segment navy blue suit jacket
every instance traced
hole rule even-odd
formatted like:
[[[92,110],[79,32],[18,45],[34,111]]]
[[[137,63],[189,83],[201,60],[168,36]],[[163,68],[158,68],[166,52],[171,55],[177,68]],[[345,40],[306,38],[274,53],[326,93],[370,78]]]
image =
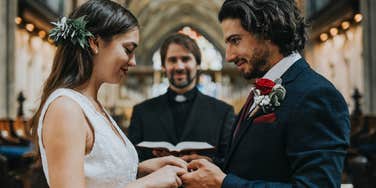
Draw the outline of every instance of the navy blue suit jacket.
[[[340,187],[344,160],[349,142],[350,127],[348,109],[347,105],[342,96],[332,84],[323,77],[312,70],[304,59],[300,59],[288,69],[282,77],[282,84],[286,90],[286,96],[280,107],[270,114],[263,114],[261,110],[253,117],[243,123],[236,137],[230,146],[230,150],[225,158],[223,169],[227,174],[221,187],[226,188],[290,187],[318,187],[322,188],[333,187]],[[274,122],[266,121],[268,117],[276,117]]]

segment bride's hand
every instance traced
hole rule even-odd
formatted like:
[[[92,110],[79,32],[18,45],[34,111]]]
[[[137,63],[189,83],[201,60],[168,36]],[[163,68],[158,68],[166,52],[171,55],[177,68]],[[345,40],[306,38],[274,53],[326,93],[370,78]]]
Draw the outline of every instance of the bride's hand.
[[[148,188],[177,188],[182,185],[182,180],[181,182],[180,176],[184,175],[188,171],[186,169],[174,166],[167,165],[160,169],[142,178],[138,179],[135,183],[139,185],[141,185],[138,187]],[[137,187],[139,186],[131,186],[133,187]]]
[[[183,169],[187,169],[187,162],[177,157],[171,156],[164,156],[166,157],[155,158],[144,161],[139,164],[138,171],[138,176],[141,177],[153,172],[167,165],[169,165],[179,167]]]

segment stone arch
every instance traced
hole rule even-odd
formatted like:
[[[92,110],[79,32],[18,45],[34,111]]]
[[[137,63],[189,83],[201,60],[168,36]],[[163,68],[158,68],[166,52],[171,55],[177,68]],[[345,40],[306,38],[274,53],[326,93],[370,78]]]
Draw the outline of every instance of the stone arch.
[[[224,54],[224,46],[222,33],[219,22],[217,20],[217,14],[221,5],[224,0],[166,0],[154,1],[141,0],[137,1],[128,2],[128,6],[131,10],[139,19],[141,30],[140,34],[141,44],[137,52],[137,63],[140,65],[144,65],[148,66],[152,64],[152,56],[156,49],[158,49],[161,43],[170,33],[175,32],[184,26],[188,26],[196,30],[211,42],[223,56]]]

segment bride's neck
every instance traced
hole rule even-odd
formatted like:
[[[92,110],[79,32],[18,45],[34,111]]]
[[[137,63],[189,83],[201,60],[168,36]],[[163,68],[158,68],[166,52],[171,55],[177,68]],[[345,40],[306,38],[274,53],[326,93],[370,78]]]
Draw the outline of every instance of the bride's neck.
[[[102,84],[96,84],[92,82],[90,82],[90,79],[88,82],[76,88],[76,90],[85,95],[86,96],[90,97],[91,98],[96,101],[99,101],[97,100],[98,94],[98,90],[99,92],[100,86]]]

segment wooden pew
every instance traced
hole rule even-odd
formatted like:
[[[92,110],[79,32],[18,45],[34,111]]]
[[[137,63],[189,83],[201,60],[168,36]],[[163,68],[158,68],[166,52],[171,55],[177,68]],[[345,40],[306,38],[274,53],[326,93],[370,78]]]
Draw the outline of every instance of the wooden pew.
[[[13,125],[13,131],[15,135],[23,140],[27,140],[29,141],[31,139],[29,134],[28,133],[28,125],[26,119],[25,121],[22,117],[18,117],[14,120]]]
[[[11,130],[11,121],[8,119],[1,119],[0,122],[0,139],[6,144],[20,144],[21,142],[18,138],[14,137]]]

